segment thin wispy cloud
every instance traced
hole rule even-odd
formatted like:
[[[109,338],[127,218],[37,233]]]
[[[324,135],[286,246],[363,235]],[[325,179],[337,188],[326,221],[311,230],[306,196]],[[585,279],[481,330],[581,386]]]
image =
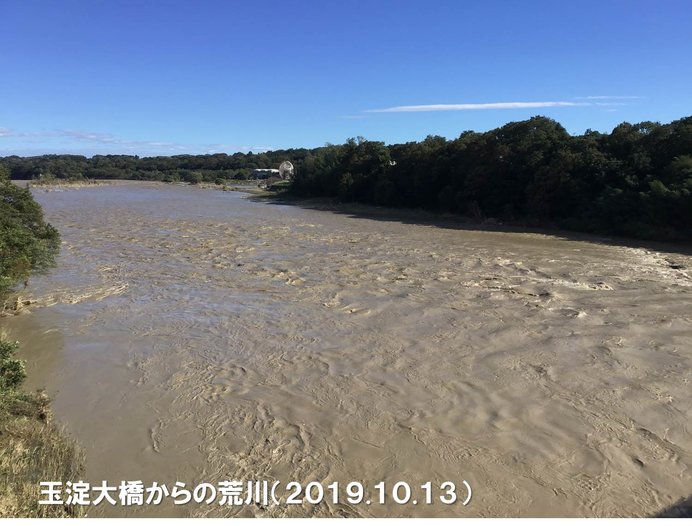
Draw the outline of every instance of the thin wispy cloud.
[[[258,153],[271,151],[275,147],[264,145],[254,145],[256,146],[248,145],[226,144],[206,144],[208,145],[198,146],[198,148],[203,148],[203,153],[208,154],[230,152],[251,152]]]
[[[637,96],[607,96],[602,95],[598,96],[575,97],[575,99],[586,100],[631,100],[642,99],[645,97]]]
[[[121,138],[109,133],[86,132],[74,130],[57,130],[59,136],[73,139],[79,142],[91,142],[106,145],[117,145],[118,147],[130,150],[137,150],[143,148],[153,148],[151,149],[173,152],[181,152],[188,151],[191,147],[191,145],[179,143],[163,141],[141,140],[133,140]]]
[[[448,111],[506,110],[524,109],[601,106],[624,106],[630,101],[644,98],[639,96],[611,96],[600,95],[592,96],[575,97],[569,100],[537,101],[499,102],[475,103],[441,104],[407,105],[376,109],[364,110],[363,114],[382,113],[432,112]],[[358,116],[345,116],[341,118],[355,118]]]
[[[388,108],[365,110],[365,113],[389,113],[412,112],[453,111],[494,110],[517,109],[524,109],[562,107],[587,106],[591,104],[585,102],[563,101],[539,101],[537,102],[502,102],[480,103],[444,104],[413,105],[401,106],[397,106]]]
[[[0,138],[20,138],[43,137],[53,137],[58,136],[58,132],[32,132],[22,131],[6,128],[0,128]]]
[[[153,140],[134,140],[119,137],[110,133],[90,132],[75,130],[63,130],[27,131],[16,130],[5,128],[0,128],[0,139],[26,139],[33,143],[38,139],[44,139],[49,141],[60,139],[71,142],[76,145],[85,144],[95,144],[107,147],[114,147],[119,152],[140,152],[148,154],[212,153],[216,153],[246,151],[263,152],[273,149],[267,146],[256,146],[229,144],[192,144]],[[4,153],[11,150],[8,148],[0,148]]]

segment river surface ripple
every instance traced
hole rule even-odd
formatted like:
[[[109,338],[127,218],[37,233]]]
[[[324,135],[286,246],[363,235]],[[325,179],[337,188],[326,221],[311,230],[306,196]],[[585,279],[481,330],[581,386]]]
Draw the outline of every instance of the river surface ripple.
[[[370,488],[378,481],[420,483],[468,480],[475,493],[470,505],[333,505],[276,507],[162,506],[154,508],[97,507],[90,515],[544,516],[626,516],[650,514],[692,492],[692,288],[690,256],[533,234],[482,232],[366,218],[253,201],[242,194],[176,186],[134,183],[86,189],[34,193],[63,237],[58,268],[33,280],[27,292],[41,304],[33,312],[1,320],[10,335],[22,341],[22,355],[28,362],[28,388],[47,388],[56,416],[85,448],[88,461],[85,478],[94,483],[133,480],[194,483],[227,479],[337,482],[362,481]]]

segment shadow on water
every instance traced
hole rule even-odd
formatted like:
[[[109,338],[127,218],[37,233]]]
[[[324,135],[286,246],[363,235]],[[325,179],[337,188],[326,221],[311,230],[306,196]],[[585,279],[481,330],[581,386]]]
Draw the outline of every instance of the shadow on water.
[[[692,494],[691,496],[684,498],[653,516],[655,518],[692,518]]]
[[[401,209],[354,203],[344,203],[326,198],[301,198],[288,195],[278,196],[250,196],[252,200],[265,203],[295,206],[306,209],[329,212],[355,218],[359,218],[390,222],[394,221],[402,224],[432,226],[440,228],[476,232],[511,233],[520,234],[540,234],[571,241],[577,241],[603,245],[645,249],[660,252],[674,253],[686,256],[692,256],[692,242],[661,242],[614,236],[599,235],[554,228],[533,227],[516,224],[506,224],[490,222],[476,223],[466,217],[432,212],[416,209]]]

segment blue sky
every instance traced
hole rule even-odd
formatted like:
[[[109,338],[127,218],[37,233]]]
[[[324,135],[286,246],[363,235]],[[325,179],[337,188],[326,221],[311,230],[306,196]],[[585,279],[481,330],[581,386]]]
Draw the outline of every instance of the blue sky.
[[[223,152],[318,146],[360,135],[389,143],[419,140],[432,133],[452,138],[469,129],[481,131],[538,114],[555,118],[574,134],[590,128],[608,132],[621,121],[670,121],[692,114],[692,4],[689,0],[568,2],[548,1],[292,1],[57,1],[1,0],[0,5],[0,72],[0,155],[55,153],[126,153],[142,155]]]

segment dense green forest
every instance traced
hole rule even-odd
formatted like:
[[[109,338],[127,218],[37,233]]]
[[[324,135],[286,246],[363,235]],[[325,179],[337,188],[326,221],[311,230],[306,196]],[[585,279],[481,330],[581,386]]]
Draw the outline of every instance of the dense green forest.
[[[297,169],[292,191],[297,195],[331,197],[341,200],[455,213],[480,221],[490,218],[529,225],[554,226],[581,231],[606,233],[653,239],[692,240],[692,116],[665,125],[651,122],[621,124],[608,134],[592,131],[572,137],[558,122],[541,116],[481,133],[466,131],[453,141],[433,135],[420,142],[390,145],[358,138],[341,145],[329,145],[313,149],[295,149],[243,154],[183,155],[169,157],[103,156],[49,155],[27,158],[13,156],[0,159],[10,170],[13,179],[28,179],[49,175],[60,178],[133,179],[198,182],[218,182],[249,177],[252,169],[276,167],[283,160],[291,160]]]

